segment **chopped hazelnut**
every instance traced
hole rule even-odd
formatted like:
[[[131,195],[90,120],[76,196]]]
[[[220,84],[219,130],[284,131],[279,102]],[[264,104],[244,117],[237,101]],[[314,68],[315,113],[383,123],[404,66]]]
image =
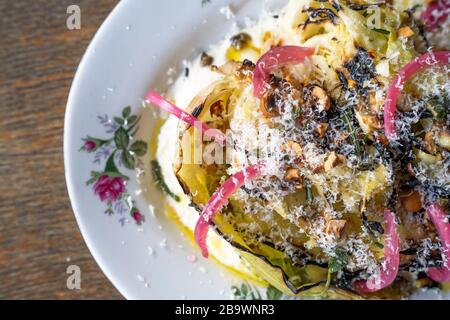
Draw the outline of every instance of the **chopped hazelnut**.
[[[437,139],[437,143],[439,146],[448,150],[450,150],[450,132],[445,130],[444,130],[440,132]]]
[[[327,111],[331,108],[331,101],[329,97],[326,93],[325,90],[318,86],[314,86],[313,91],[312,89],[312,94],[315,98],[318,104],[320,109]]]
[[[348,134],[343,132],[339,132],[337,137],[336,138],[335,142],[337,146],[339,146],[347,139],[349,135]]]
[[[335,219],[327,221],[327,223],[325,231],[328,234],[333,234],[337,237],[340,238],[343,230],[346,224],[346,220],[342,220]]]
[[[400,27],[402,28],[398,29],[397,34],[399,37],[408,38],[414,35],[415,34],[413,30],[410,27],[406,26],[404,27]]]
[[[285,177],[285,181],[289,181],[287,182],[294,181],[301,181],[302,179],[302,177],[299,169],[295,168],[288,168],[286,171]]]
[[[320,138],[324,137],[327,130],[329,126],[327,123],[321,123],[317,125],[316,130],[319,135]]]
[[[385,135],[379,135],[378,138],[378,140],[382,145],[387,146],[389,145],[389,141]]]
[[[326,173],[339,164],[342,163],[343,159],[345,162],[345,158],[342,157],[344,156],[337,155],[333,150],[328,156],[324,164],[324,169]]]
[[[366,116],[362,116],[362,121],[370,127],[376,129],[380,129],[383,127],[380,120],[377,116],[365,115]]]
[[[437,148],[436,144],[434,140],[434,133],[432,132],[427,132],[424,138],[425,148],[428,152],[432,154],[436,154],[437,152]]]
[[[348,87],[350,88],[354,88],[356,86],[356,82],[352,79],[348,79]]]
[[[287,144],[287,148],[295,153],[297,157],[301,157],[303,153],[302,147],[301,147],[299,143],[292,141],[288,141]]]
[[[318,164],[313,166],[312,167],[311,169],[313,173],[319,173],[323,171],[324,167],[324,165],[322,164]]]
[[[345,164],[347,159],[346,158],[344,155],[337,154],[339,155],[337,155],[338,159],[338,164]]]

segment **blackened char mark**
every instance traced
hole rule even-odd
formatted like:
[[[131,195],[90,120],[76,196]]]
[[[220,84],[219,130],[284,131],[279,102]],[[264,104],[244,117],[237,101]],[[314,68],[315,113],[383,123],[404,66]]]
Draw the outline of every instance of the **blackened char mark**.
[[[191,114],[193,116],[197,118],[201,113],[204,107],[204,106],[205,105],[201,104],[194,108],[194,109]]]
[[[255,64],[250,60],[248,59],[244,59],[242,63],[242,64],[244,67],[253,68],[251,69],[255,68]]]
[[[351,9],[356,11],[360,11],[365,10],[371,7],[378,7],[382,6],[386,4],[386,2],[378,2],[380,3],[366,4],[361,4],[363,5],[349,3],[348,6]]]
[[[341,10],[341,7],[339,3],[335,1],[332,1],[331,4],[338,12]]]
[[[384,229],[382,225],[378,222],[376,221],[368,220],[365,210],[362,210],[361,213],[361,218],[363,225],[371,236],[373,237],[377,237],[376,233],[380,234],[384,234]]]
[[[298,27],[303,29],[304,30],[308,25],[313,24],[317,24],[319,25],[323,23],[331,21],[331,20],[327,18],[316,20],[311,20],[309,17],[304,24],[299,24],[299,26]]]

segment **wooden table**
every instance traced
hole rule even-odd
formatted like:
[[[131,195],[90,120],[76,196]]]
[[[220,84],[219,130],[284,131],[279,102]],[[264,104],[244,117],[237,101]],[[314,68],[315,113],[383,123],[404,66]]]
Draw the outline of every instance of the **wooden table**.
[[[92,257],[86,246],[75,221],[66,190],[63,165],[63,123],[68,93],[76,68],[93,35],[119,0],[1,0],[0,5],[0,222],[0,299],[118,299],[122,297],[106,278]],[[66,26],[67,6],[77,4],[81,9],[81,30],[69,31]],[[81,268],[81,289],[72,291],[66,288],[66,270],[71,263]]]

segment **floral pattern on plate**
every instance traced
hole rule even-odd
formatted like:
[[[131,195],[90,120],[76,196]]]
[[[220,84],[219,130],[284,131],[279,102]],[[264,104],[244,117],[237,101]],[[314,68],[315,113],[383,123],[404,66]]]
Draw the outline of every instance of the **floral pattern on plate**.
[[[107,207],[105,213],[109,215],[117,214],[123,216],[118,220],[123,226],[128,220],[125,215],[125,213],[129,214],[136,224],[141,225],[145,220],[144,216],[136,206],[134,201],[127,189],[127,183],[130,179],[128,176],[122,173],[123,169],[135,170],[139,162],[139,158],[144,156],[147,152],[148,146],[146,142],[134,139],[140,119],[141,118],[131,113],[131,107],[124,108],[121,115],[110,119],[107,115],[99,116],[98,119],[100,123],[106,130],[110,137],[105,139],[89,136],[83,139],[83,145],[80,150],[81,151],[94,154],[94,164],[101,164],[105,162],[103,171],[91,171],[91,178],[85,183],[88,185],[93,185],[93,192],[98,196],[101,201],[106,203]]]

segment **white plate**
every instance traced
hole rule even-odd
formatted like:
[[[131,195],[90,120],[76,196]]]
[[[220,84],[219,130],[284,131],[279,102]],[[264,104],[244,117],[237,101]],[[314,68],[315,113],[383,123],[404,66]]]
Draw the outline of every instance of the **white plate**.
[[[202,259],[192,262],[187,258],[193,255],[199,256],[198,251],[164,215],[162,208],[161,193],[154,188],[150,189],[150,199],[145,199],[139,192],[135,171],[126,169],[116,160],[117,171],[130,178],[124,191],[116,184],[117,190],[108,196],[115,199],[114,195],[129,193],[134,205],[145,217],[145,222],[139,226],[134,222],[124,201],[112,201],[114,214],[110,215],[103,213],[108,206],[93,190],[94,183],[87,186],[91,171],[105,171],[106,160],[102,152],[112,151],[113,147],[98,149],[94,152],[79,151],[85,137],[89,136],[106,140],[112,138],[111,125],[107,120],[120,115],[125,106],[132,106],[131,114],[140,114],[142,99],[149,88],[165,89],[168,68],[173,67],[182,71],[181,61],[193,57],[204,49],[222,39],[235,23],[257,18],[263,7],[275,7],[286,1],[234,0],[213,0],[202,7],[202,0],[173,0],[167,1],[145,0],[122,0],[107,19],[94,38],[80,65],[70,92],[65,122],[64,151],[67,183],[73,209],[83,236],[94,257],[106,275],[121,293],[129,299],[222,299],[231,297],[231,285],[237,281],[212,262]],[[146,140],[151,140],[153,120],[146,112],[145,126],[140,136],[147,135]],[[237,18],[230,20],[219,9],[230,4]]]

